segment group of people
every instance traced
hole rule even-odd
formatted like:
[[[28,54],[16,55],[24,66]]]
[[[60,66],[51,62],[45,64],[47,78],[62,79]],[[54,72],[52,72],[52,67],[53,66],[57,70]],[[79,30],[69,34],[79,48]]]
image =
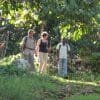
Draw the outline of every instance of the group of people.
[[[41,73],[47,73],[47,66],[48,52],[48,33],[45,31],[41,33],[41,35],[40,40],[39,38],[36,44],[34,37],[35,31],[31,29],[28,30],[28,35],[23,38],[20,45],[21,45],[22,51],[22,53],[25,59],[29,62],[30,66],[29,70],[35,72],[36,70],[34,64],[34,54],[39,57],[39,67],[38,72]]]
[[[31,67],[30,66],[29,70],[35,72],[36,70],[34,64],[34,54],[38,56],[39,60],[39,66],[38,71],[39,73],[43,73],[43,74],[47,73],[47,69],[48,53],[49,49],[48,42],[48,32],[44,31],[41,33],[41,37],[38,40],[36,44],[34,37],[35,31],[31,29],[28,30],[28,35],[23,38],[20,45],[21,45],[22,51],[24,57],[29,63]],[[58,64],[58,72],[59,76],[63,77],[67,76],[67,54],[69,50],[70,52],[70,45],[69,47],[68,42],[67,44],[64,38],[62,39],[61,39],[60,43],[58,43],[56,48],[57,52],[57,55],[59,59]]]

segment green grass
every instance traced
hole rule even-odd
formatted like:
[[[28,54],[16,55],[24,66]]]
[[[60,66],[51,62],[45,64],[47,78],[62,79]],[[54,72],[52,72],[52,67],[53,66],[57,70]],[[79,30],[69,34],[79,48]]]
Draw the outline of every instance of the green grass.
[[[15,55],[14,57],[10,56],[10,57],[5,58],[1,60],[0,61],[0,67],[1,69],[4,68],[4,70],[0,70],[0,100],[68,100],[68,95],[67,97],[68,92],[66,92],[66,86],[71,86],[71,91],[70,100],[100,100],[100,75],[96,73],[89,73],[85,72],[81,73],[76,73],[70,74],[68,75],[68,79],[64,79],[60,77],[52,75],[53,74],[46,75],[36,74],[32,74],[28,73],[25,71],[16,69],[16,67],[12,65],[12,63],[15,58]],[[81,90],[83,90],[87,88],[87,87],[94,88],[92,89],[98,92],[95,92],[83,95],[81,92]]]
[[[56,91],[60,89],[61,86],[58,84],[57,84],[50,82],[50,78],[49,80],[47,76],[31,75],[26,75],[21,77],[13,76],[0,76],[0,97],[3,99],[0,99],[1,100],[43,100],[45,99],[50,100],[48,99],[53,100],[55,100],[56,97],[57,96],[52,93],[56,93]]]
[[[80,91],[83,87],[85,88],[89,86],[93,87],[96,90],[100,92],[100,88],[99,86],[83,85],[85,84],[75,83],[69,83],[68,80],[63,79],[59,77],[53,78],[55,76],[48,76],[33,74],[34,75],[28,74],[26,74],[22,76],[12,75],[1,75],[0,78],[0,100],[67,100],[67,95],[66,97],[67,92],[66,91],[62,91],[62,88],[66,87],[67,85],[71,85],[72,87],[72,94],[74,94],[75,95],[71,95],[71,100],[99,100],[100,96],[98,93],[95,93],[83,95],[80,92]],[[63,94],[64,96],[61,95]]]
[[[73,95],[71,98],[71,100],[100,100],[100,95],[98,94],[91,94],[89,95]]]

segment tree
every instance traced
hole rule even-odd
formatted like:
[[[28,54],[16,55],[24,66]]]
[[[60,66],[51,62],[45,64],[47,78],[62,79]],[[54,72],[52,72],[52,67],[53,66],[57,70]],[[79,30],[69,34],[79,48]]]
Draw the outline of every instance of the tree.
[[[10,37],[11,41],[16,43],[17,46],[18,44],[18,39],[19,41],[21,40],[15,37],[20,36],[20,37],[24,36],[26,31],[30,28],[35,28],[37,32],[38,33],[39,33],[43,30],[47,30],[50,34],[50,36],[53,42],[52,44],[56,44],[54,43],[60,40],[57,39],[61,37],[59,36],[63,36],[67,38],[71,41],[78,42],[84,37],[88,35],[88,38],[91,38],[91,34],[95,34],[96,35],[99,31],[99,11],[100,9],[99,4],[100,6],[99,0],[5,0],[2,2],[0,2],[0,9],[2,9],[2,14],[0,15],[4,18],[8,18],[9,20],[9,24],[14,27],[12,32],[15,33],[11,36]],[[98,39],[96,38],[94,39],[90,39],[91,42],[97,41],[97,45],[99,45],[98,43]],[[79,42],[83,44],[85,42],[83,41]],[[10,30],[12,30],[11,27]],[[94,32],[95,30],[95,33]]]

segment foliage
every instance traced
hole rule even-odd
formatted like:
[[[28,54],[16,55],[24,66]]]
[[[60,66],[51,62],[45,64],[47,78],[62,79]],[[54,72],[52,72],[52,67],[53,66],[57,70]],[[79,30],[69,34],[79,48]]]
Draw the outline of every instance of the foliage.
[[[0,60],[0,74],[14,75],[22,76],[22,75],[27,73],[27,69],[19,68],[18,65],[15,65],[14,62],[21,57],[21,54],[16,54],[18,55],[13,55],[12,57],[12,55],[8,57],[3,58],[5,59]]]
[[[52,32],[53,32],[53,28],[56,32],[55,28],[60,27],[61,31],[65,30],[64,34],[71,32],[69,34],[73,33],[72,37],[76,38],[80,37],[83,33],[86,33],[88,29],[90,29],[89,25],[90,26],[91,24],[93,29],[94,25],[97,25],[98,21],[96,21],[98,16],[99,8],[99,1],[97,0],[90,1],[82,0],[81,1],[77,0],[61,0],[63,1],[57,0],[53,1],[49,0],[44,0],[36,1],[38,0],[31,1],[33,0],[27,1],[13,1],[7,0],[9,1],[1,2],[1,5],[2,13],[4,17],[8,17],[10,22],[11,23],[18,27],[24,26],[25,27],[34,27],[32,26],[41,27],[38,25],[42,24],[44,25],[43,27]]]
[[[10,76],[0,76],[0,84],[3,84],[1,85],[0,86],[0,98],[3,100],[13,100],[11,99],[16,100],[31,100],[35,99],[39,100],[41,98],[45,99],[43,98],[52,99],[52,100],[57,97],[53,95],[52,92],[56,92],[57,89],[59,89],[59,85],[57,85],[54,83],[50,83],[48,79],[45,76],[44,78],[41,76],[36,75],[32,76],[28,75],[30,76],[26,76],[26,75],[22,77],[12,76],[8,77]],[[49,95],[47,91],[51,91],[51,92]]]
[[[92,98],[96,100],[96,98],[99,98],[98,92],[99,93],[100,91],[99,82],[100,84],[100,76],[99,74],[95,74],[91,72],[89,73],[86,72],[82,73],[83,72],[78,73],[74,74],[76,73],[70,74],[68,75],[68,79],[64,79],[60,77],[51,75],[46,75],[35,73],[28,73],[28,71],[27,70],[23,70],[19,69],[16,67],[12,65],[13,60],[21,55],[19,55],[19,54],[17,55],[12,57],[12,56],[5,58],[0,61],[0,97],[1,100],[34,100],[32,99],[41,100],[39,99],[53,100],[57,99],[58,100],[59,98],[62,100],[66,100],[66,97],[67,99],[69,94],[71,96],[68,98],[72,98],[72,100],[73,100],[74,96],[76,99],[77,97],[79,98],[83,97],[83,98],[88,99],[90,99],[92,94]],[[82,96],[83,92],[84,89],[86,93],[85,94],[87,95]],[[67,90],[67,87],[71,88],[71,92]],[[90,87],[88,91],[87,88],[89,87]],[[92,93],[89,92],[93,91],[92,92]],[[88,97],[85,96],[88,95]],[[78,93],[78,97],[77,95]],[[96,93],[96,97],[95,96]],[[75,95],[72,95],[73,94]]]
[[[36,36],[35,34],[36,41],[39,37],[41,31],[46,30],[50,33],[49,34],[50,45],[55,46],[59,41],[61,36],[67,38],[70,43],[72,52],[75,54],[79,54],[83,59],[83,61],[85,57],[87,57],[86,61],[91,64],[93,71],[100,71],[99,64],[100,66],[100,59],[99,61],[100,55],[99,56],[100,44],[100,33],[99,35],[100,27],[100,13],[99,15],[100,9],[100,4],[99,0],[3,0],[5,1],[0,0],[0,27],[5,27],[7,28],[2,31],[0,31],[0,37],[1,39],[3,33],[5,33],[9,30],[9,38],[7,50],[7,55],[16,54],[20,52],[19,45],[20,42],[23,37],[27,34],[27,29],[32,28],[36,30]],[[56,76],[57,80],[53,80],[54,76],[49,77],[40,75],[31,75],[26,71],[16,68],[12,63],[14,59],[13,58],[15,57],[10,56],[10,57],[0,60],[0,99],[3,100],[34,100],[32,99],[41,100],[39,99],[54,100],[59,99],[63,100],[63,98],[66,100],[66,94],[69,93],[64,90],[63,92],[62,85],[66,90],[66,84],[68,84],[68,82],[72,83],[72,87],[75,83],[75,85],[71,94],[73,93],[72,99],[78,99],[82,100],[91,99],[95,100],[99,98],[100,98],[99,94],[89,95],[87,97],[80,94],[77,97],[77,92],[80,93],[80,88],[82,88],[86,86],[85,81],[91,81],[92,85],[97,86],[100,84],[100,80],[99,76],[93,74],[92,72],[88,73],[80,73],[72,74],[68,75],[68,80],[63,79]],[[75,82],[78,84],[82,83],[81,86],[76,86]],[[97,87],[99,91],[100,91],[100,87]],[[3,22],[5,18],[6,22]],[[93,53],[96,52],[98,53]],[[57,81],[59,80],[60,82]]]
[[[91,69],[95,72],[100,72],[100,53],[98,52],[94,52],[96,53],[92,53],[89,59],[89,63],[90,63],[92,68]]]
[[[76,80],[70,80],[63,79],[57,76],[55,80],[55,76],[50,76],[34,74],[33,75],[29,74],[25,74],[21,76],[12,75],[8,75],[10,76],[3,74],[5,75],[0,75],[0,99],[5,100],[34,100],[32,99],[40,100],[41,98],[44,99],[49,100],[53,100],[57,99],[58,100],[60,98],[62,100],[66,100],[67,96],[69,93],[66,89],[68,88],[65,87],[70,86],[71,88],[71,95],[70,93],[71,98],[80,98],[82,97],[86,99],[90,99],[92,94],[92,98],[96,100],[98,100],[99,99],[95,99],[100,97],[98,93],[100,92],[100,90],[99,86],[94,88],[95,84],[93,86],[86,84],[85,85],[85,80],[81,85],[80,82],[82,81],[76,81],[77,83],[77,84],[72,82]],[[81,90],[86,88],[90,87],[90,90],[93,90],[94,92],[83,96],[81,93]],[[71,81],[71,83],[68,82]],[[96,98],[95,96],[96,93]],[[84,100],[83,98],[82,100]],[[75,95],[72,95],[73,94]]]
[[[5,0],[4,2],[0,2],[1,16],[2,17],[8,19],[9,25],[14,27],[13,28],[11,27],[9,28],[12,34],[10,34],[9,41],[9,46],[7,54],[15,54],[19,52],[19,48],[18,48],[20,40],[21,42],[22,37],[26,35],[27,31],[29,28],[33,28],[36,30],[37,36],[38,38],[39,36],[39,35],[42,30],[46,30],[49,32],[50,36],[51,44],[54,45],[59,41],[61,35],[62,36],[68,38],[71,42],[72,46],[74,41],[77,45],[73,45],[75,46],[78,46],[77,42],[81,43],[80,44],[80,45],[84,44],[84,40],[81,38],[85,35],[88,35],[88,39],[90,39],[91,38],[91,41],[97,41],[96,43],[98,44],[97,38],[93,39],[91,37],[91,35],[93,32],[95,36],[99,31],[99,12],[100,8],[99,5],[99,0],[66,0],[42,0],[28,0],[22,0],[24,1],[18,0]],[[91,49],[91,47],[89,44],[89,49]],[[78,41],[81,40],[80,42]],[[86,45],[87,41],[85,44]]]
[[[79,100],[77,99],[82,100],[95,100],[93,99],[98,100],[99,100],[100,97],[98,96],[100,95],[94,94],[90,95],[85,95],[87,96],[82,95],[78,96],[80,95],[73,95],[71,98],[71,100]]]
[[[35,36],[36,42],[40,35],[40,33],[41,31],[46,30],[49,32],[49,37],[51,47],[52,46],[56,46],[56,45],[60,40],[60,38],[61,36],[67,38],[69,43],[70,43],[72,52],[74,55],[78,55],[77,54],[83,58],[85,58],[85,56],[87,56],[91,55],[91,53],[95,52],[99,52],[100,46],[100,41],[99,43],[100,37],[99,33],[100,29],[100,21],[99,17],[100,5],[99,0],[16,0],[4,0],[2,3],[2,0],[0,2],[0,26],[6,26],[6,28],[4,31],[0,31],[0,36],[1,38],[2,34],[7,32],[8,30],[9,32],[9,39],[8,44],[7,51],[6,55],[16,54],[19,52],[20,52],[19,44],[22,38],[26,35],[27,35],[27,30],[30,28],[32,28],[36,30],[36,34]],[[98,66],[97,65],[95,61],[92,65],[93,67],[91,68],[94,68],[94,66]],[[4,21],[5,19],[5,23]]]

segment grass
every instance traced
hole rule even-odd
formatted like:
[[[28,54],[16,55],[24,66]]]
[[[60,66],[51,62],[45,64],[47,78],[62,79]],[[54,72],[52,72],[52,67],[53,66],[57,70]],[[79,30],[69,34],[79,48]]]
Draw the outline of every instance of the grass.
[[[51,100],[55,100],[56,97],[57,96],[52,93],[56,93],[56,91],[60,89],[61,86],[58,84],[53,83],[49,81],[48,77],[44,76],[46,77],[43,76],[35,75],[26,75],[21,77],[15,76],[0,76],[0,97],[3,99],[0,99],[1,100],[42,100],[46,99],[49,100],[51,97]]]
[[[71,100],[100,100],[100,95],[98,94],[91,94],[89,95],[73,95],[71,98]]]
[[[42,75],[37,73],[33,74],[28,73],[24,71],[16,69],[11,63],[15,57],[10,56],[10,57],[5,58],[0,61],[0,68],[3,68],[3,66],[5,70],[0,70],[0,100],[70,100],[100,100],[100,75],[96,73],[89,72],[89,73],[86,72],[69,74],[68,77],[68,79],[64,79],[58,76],[52,75],[51,74],[47,75]],[[88,93],[89,91],[93,91],[93,93]],[[68,91],[68,90],[68,85],[70,89],[70,91]],[[81,92],[83,91],[88,91],[85,93]]]
[[[68,80],[66,80],[62,78],[59,77],[53,78],[55,76],[50,76],[34,74],[33,75],[29,74],[26,74],[21,76],[13,75],[1,75],[0,78],[0,100],[67,100],[67,96],[65,96],[69,93],[65,91],[67,90],[61,91],[66,88],[67,85],[73,86],[70,88],[72,88],[71,93],[72,93],[70,97],[71,100],[99,100],[100,96],[99,94],[100,92],[100,86],[96,86],[84,84],[76,83],[69,83]],[[84,96],[81,92],[81,90],[86,88],[89,87],[94,89],[99,92],[95,93],[84,94]]]

